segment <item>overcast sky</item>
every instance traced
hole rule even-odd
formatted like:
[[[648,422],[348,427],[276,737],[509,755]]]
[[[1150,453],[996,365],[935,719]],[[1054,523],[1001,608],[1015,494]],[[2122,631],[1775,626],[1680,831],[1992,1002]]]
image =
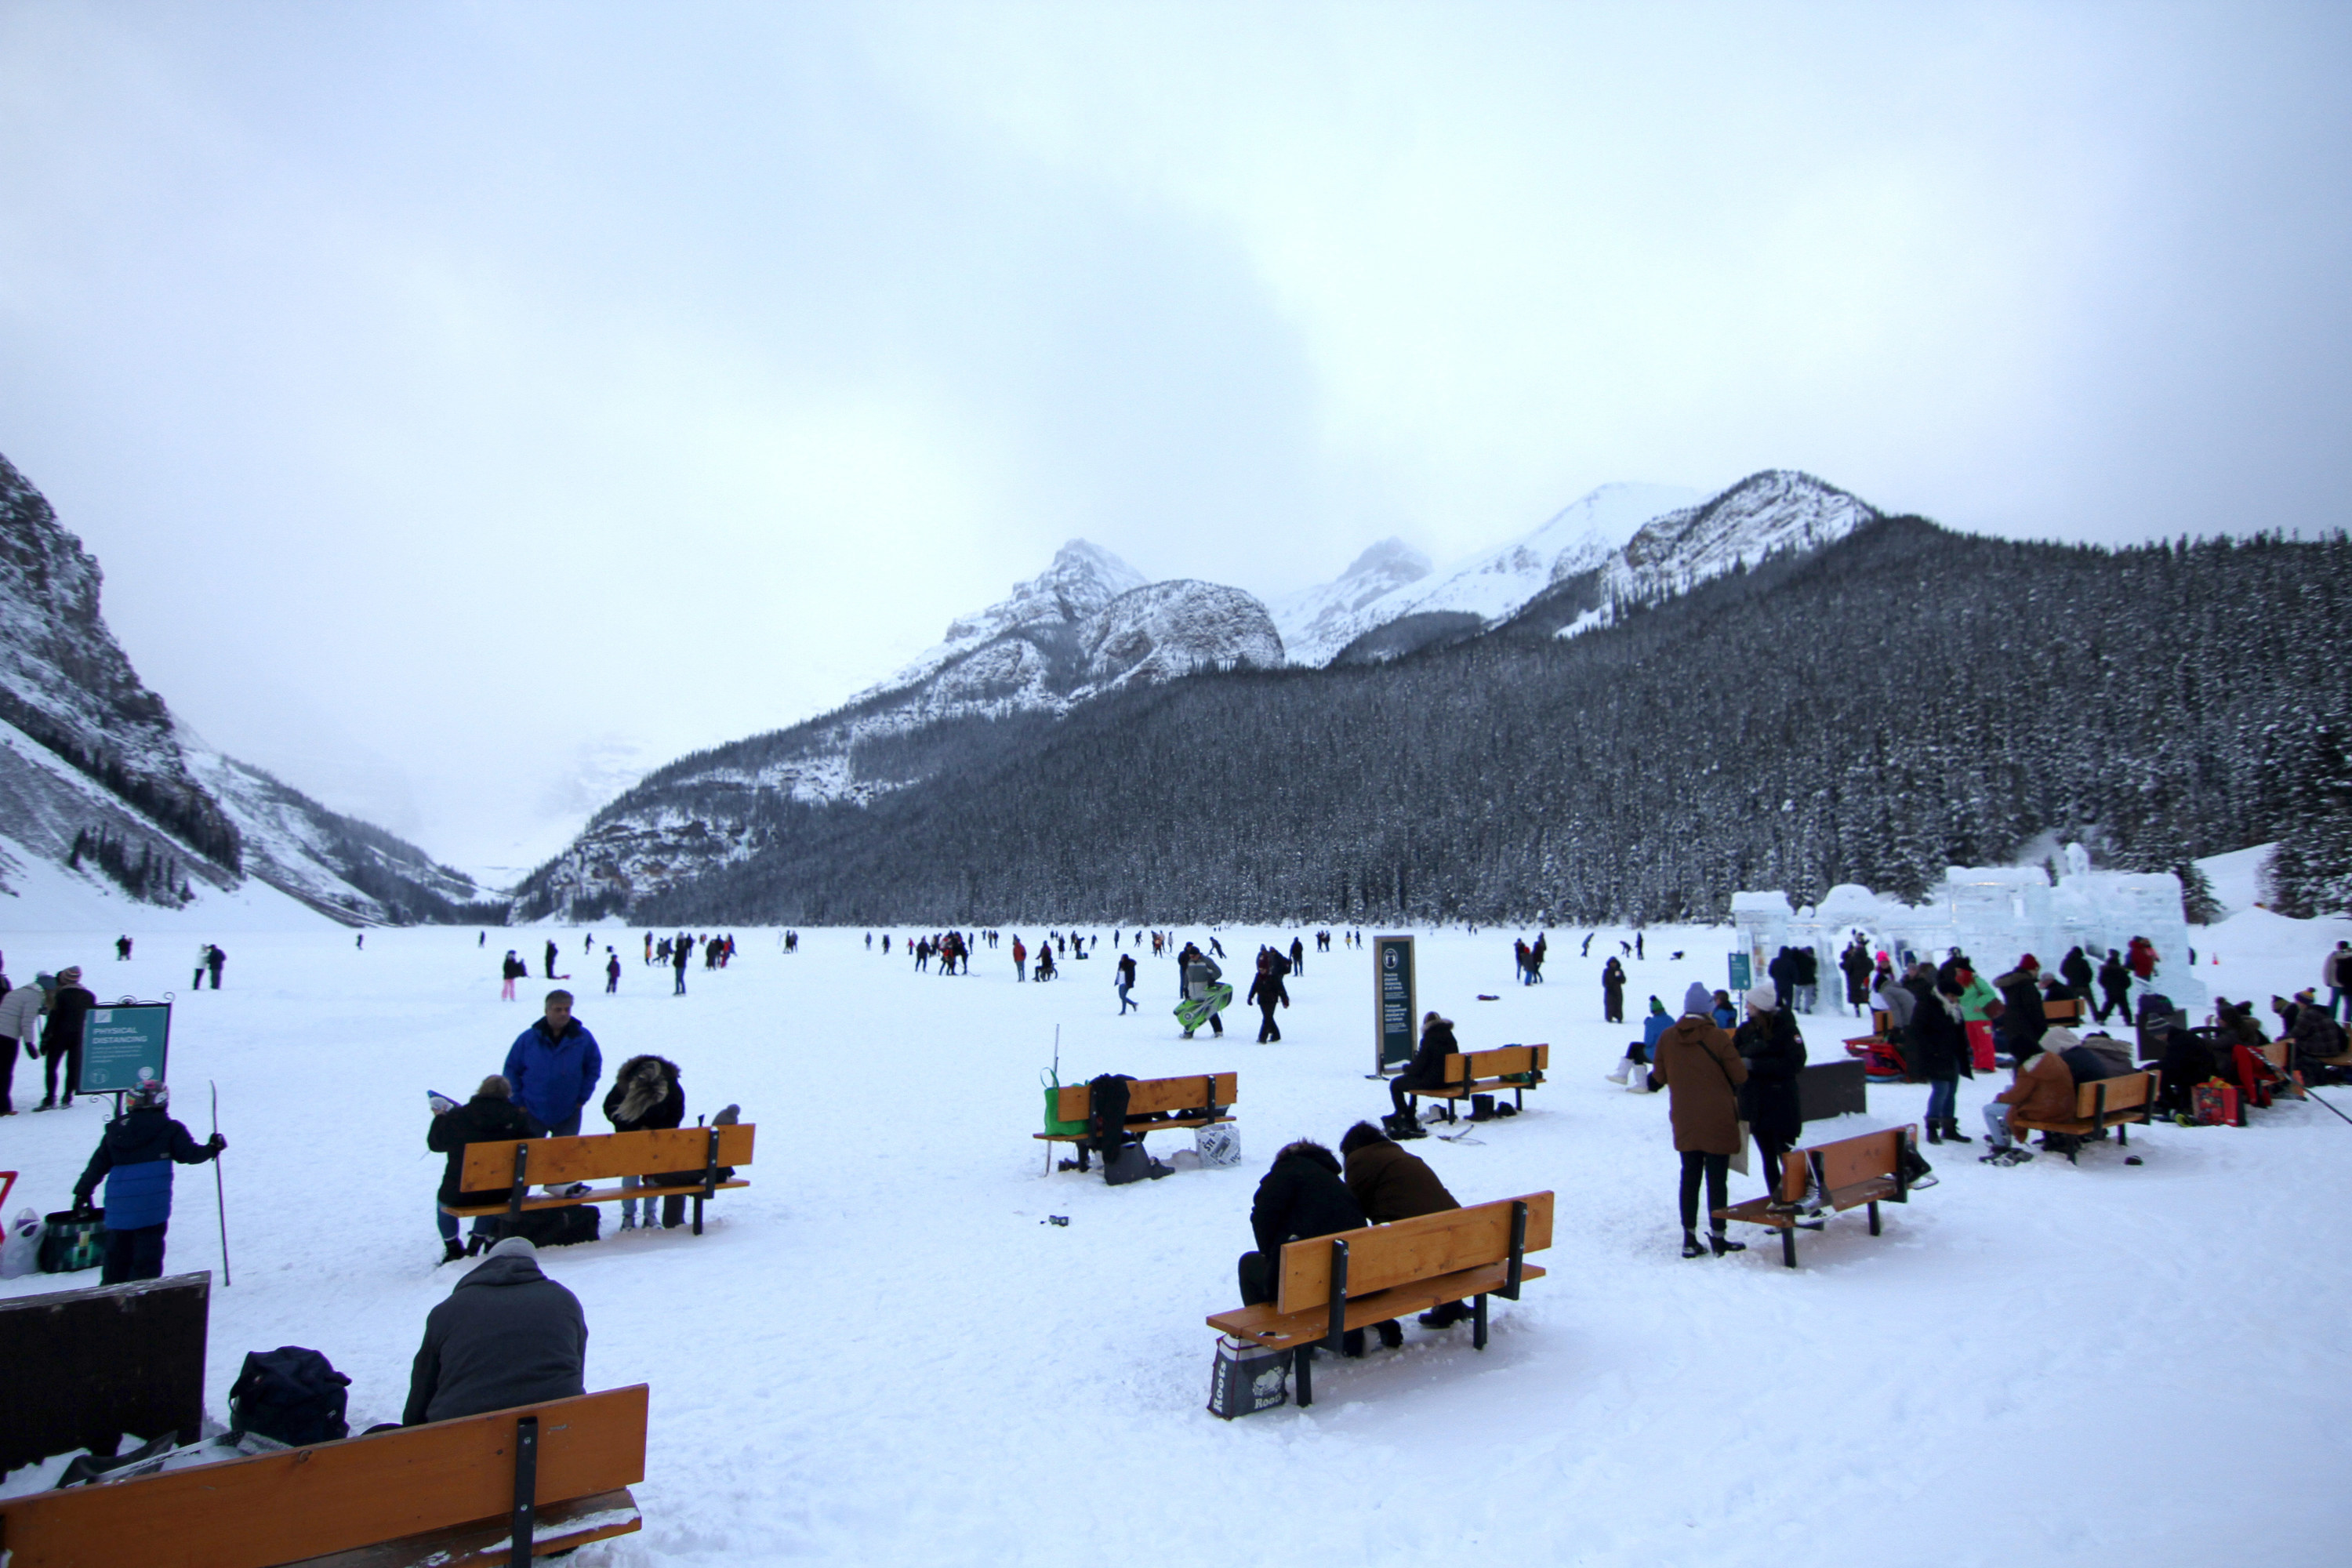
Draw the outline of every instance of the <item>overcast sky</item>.
[[[103,563],[108,618],[148,681],[214,742],[471,866],[551,849],[614,771],[807,717],[879,678],[1083,535],[1154,576],[1197,576],[1272,594],[1335,576],[1365,544],[1397,532],[1443,562],[1523,532],[1597,484],[1629,479],[1712,488],[1782,465],[1969,531],[2091,541],[2344,523],[2352,462],[2352,6],[1468,5],[0,5],[0,444]]]

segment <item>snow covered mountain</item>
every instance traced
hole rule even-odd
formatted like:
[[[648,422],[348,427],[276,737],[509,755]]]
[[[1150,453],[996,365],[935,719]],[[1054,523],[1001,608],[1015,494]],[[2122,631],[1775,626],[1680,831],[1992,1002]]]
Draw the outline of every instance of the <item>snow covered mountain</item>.
[[[19,470],[0,457],[0,891],[15,891],[29,864],[43,862],[152,906],[175,909],[202,901],[208,892],[233,893],[248,876],[343,922],[456,919],[495,913],[468,881],[384,831],[331,812],[265,773],[215,752],[178,727],[163,699],[143,685],[100,614],[100,568]]]
[[[1065,544],[1041,576],[1014,585],[1006,600],[952,622],[941,642],[838,710],[789,728],[692,755],[655,772],[597,815],[577,840],[519,888],[523,914],[604,912],[750,856],[763,843],[785,802],[800,807],[868,801],[949,769],[1008,726],[1051,721],[1097,695],[1212,669],[1283,665],[1284,642],[1264,604],[1239,589],[1187,579],[1150,584],[1114,554],[1081,539]]]
[[[1441,616],[1473,630],[1506,620],[1557,580],[1601,566],[1650,520],[1701,500],[1700,492],[1678,487],[1614,483],[1593,490],[1528,534],[1432,574],[1421,558],[1422,570],[1341,611],[1336,593],[1367,565],[1371,552],[1337,583],[1284,601],[1286,608],[1331,595],[1312,616],[1281,623],[1293,663],[1326,665],[1358,639],[1408,616]]]
[[[1301,590],[1269,601],[1268,607],[1286,649],[1297,664],[1321,664],[1363,629],[1354,619],[1374,603],[1428,577],[1433,568],[1427,556],[1392,536],[1370,547],[1334,582]]]
[[[1802,472],[1769,469],[1750,477],[1701,504],[1658,515],[1643,524],[1605,563],[1601,584],[1610,601],[1653,602],[1685,591],[1699,583],[1786,551],[1819,548],[1843,538],[1881,515],[1875,509],[1849,493]]]

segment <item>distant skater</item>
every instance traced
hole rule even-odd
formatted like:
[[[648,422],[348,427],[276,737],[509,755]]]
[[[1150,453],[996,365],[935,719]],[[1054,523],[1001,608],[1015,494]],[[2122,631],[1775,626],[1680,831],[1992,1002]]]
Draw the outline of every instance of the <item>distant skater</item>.
[[[1119,1016],[1123,1016],[1128,1010],[1139,1010],[1139,1006],[1132,1002],[1130,994],[1137,978],[1137,967],[1133,955],[1122,952],[1115,969],[1115,984],[1121,1004]]]
[[[674,971],[674,995],[687,995],[686,973],[691,948],[685,940],[674,942],[671,960]]]
[[[205,960],[205,967],[210,978],[211,989],[216,992],[221,988],[221,978],[226,958],[226,951],[215,943],[208,946]]]
[[[622,971],[622,966],[616,953],[612,948],[608,947],[606,970],[607,983],[607,994],[616,994]]]
[[[556,942],[551,938],[547,941],[544,950],[544,960],[545,978],[551,980],[556,978],[554,967],[558,952]]]

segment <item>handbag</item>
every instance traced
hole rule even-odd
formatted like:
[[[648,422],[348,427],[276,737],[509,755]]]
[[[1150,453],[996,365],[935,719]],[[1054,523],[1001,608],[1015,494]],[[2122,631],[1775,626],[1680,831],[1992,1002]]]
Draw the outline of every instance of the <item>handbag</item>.
[[[1239,1165],[1243,1158],[1237,1131],[1231,1122],[1202,1126],[1194,1130],[1195,1153],[1202,1168],[1221,1168]]]
[[[1280,1406],[1288,1401],[1287,1378],[1293,1352],[1286,1350],[1273,1350],[1251,1341],[1221,1335],[1218,1340],[1208,1408],[1213,1414],[1227,1420]]]
[[[1080,1136],[1087,1131],[1088,1123],[1085,1119],[1064,1121],[1058,1117],[1058,1097],[1060,1090],[1057,1075],[1049,1070],[1040,1075],[1044,1086],[1044,1131],[1050,1136]]]

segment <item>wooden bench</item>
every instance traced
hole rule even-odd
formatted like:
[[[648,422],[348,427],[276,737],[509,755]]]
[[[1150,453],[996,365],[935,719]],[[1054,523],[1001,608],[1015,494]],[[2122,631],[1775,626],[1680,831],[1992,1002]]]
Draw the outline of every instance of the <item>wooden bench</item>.
[[[2045,1020],[2052,1026],[2063,1026],[2073,1027],[2079,1026],[2084,1017],[2084,1005],[2079,997],[2055,998],[2044,998],[2042,1004]]]
[[[747,1180],[719,1178],[720,1167],[739,1167],[752,1163],[755,1127],[751,1123],[645,1131],[467,1144],[460,1190],[478,1191],[509,1187],[507,1202],[484,1205],[440,1205],[442,1212],[461,1217],[502,1215],[517,1217],[525,1212],[581,1205],[679,1195],[695,1198],[693,1230],[701,1235],[704,1202],[724,1189],[747,1187]],[[625,1176],[654,1180],[652,1184],[595,1188],[574,1195],[529,1194],[530,1186],[598,1182]]]
[[[1138,1140],[1150,1131],[1196,1128],[1236,1120],[1228,1112],[1237,1098],[1237,1073],[1223,1072],[1159,1079],[1134,1079],[1127,1085],[1129,1095],[1125,1124],[1128,1133]],[[1087,1083],[1059,1087],[1055,1102],[1055,1121],[1086,1123],[1091,1112],[1091,1096]],[[1046,1142],[1046,1174],[1052,1173],[1052,1142],[1080,1142],[1089,1136],[1087,1132],[1033,1133],[1033,1138]]]
[[[2095,1080],[2077,1085],[2075,1117],[2066,1121],[2024,1121],[2012,1116],[2010,1125],[2013,1136],[2028,1131],[2063,1134],[2077,1140],[2100,1136],[2110,1126],[2117,1131],[2119,1145],[2128,1146],[2127,1125],[2147,1122],[2158,1094],[2160,1075],[2151,1069]],[[2071,1145],[2065,1150],[2071,1164],[2077,1163],[2079,1145]]]
[[[1793,1204],[1804,1198],[1809,1174],[1829,1208],[1838,1212],[1866,1205],[1871,1236],[1882,1235],[1879,1202],[1907,1203],[1909,1188],[1902,1174],[1902,1146],[1916,1128],[1883,1130],[1785,1152],[1779,1187],[1780,1200]],[[1797,1228],[1822,1229],[1825,1222],[1815,1213],[1771,1210],[1769,1197],[1759,1197],[1712,1212],[1715,1217],[1760,1225],[1780,1231],[1784,1266],[1797,1268],[1794,1233]]]
[[[0,1549],[12,1568],[482,1568],[637,1531],[642,1521],[629,1486],[644,1479],[648,1390],[642,1385],[100,1484],[0,1500]]]
[[[1282,1249],[1276,1300],[1211,1315],[1205,1321],[1222,1332],[1293,1353],[1300,1407],[1312,1404],[1311,1354],[1318,1346],[1339,1351],[1344,1332],[1463,1300],[1473,1299],[1474,1346],[1483,1351],[1487,1341],[1487,1295],[1516,1300],[1523,1282],[1544,1276],[1545,1269],[1524,1262],[1524,1254],[1551,1246],[1554,1194],[1548,1191],[1286,1244]]]
[[[1450,1054],[1444,1060],[1444,1079],[1438,1087],[1406,1089],[1407,1096],[1414,1100],[1425,1097],[1447,1101],[1447,1121],[1454,1121],[1456,1102],[1472,1095],[1507,1089],[1514,1093],[1514,1108],[1523,1110],[1523,1089],[1538,1085],[1548,1066],[1549,1044],[1514,1045],[1479,1052]]]

